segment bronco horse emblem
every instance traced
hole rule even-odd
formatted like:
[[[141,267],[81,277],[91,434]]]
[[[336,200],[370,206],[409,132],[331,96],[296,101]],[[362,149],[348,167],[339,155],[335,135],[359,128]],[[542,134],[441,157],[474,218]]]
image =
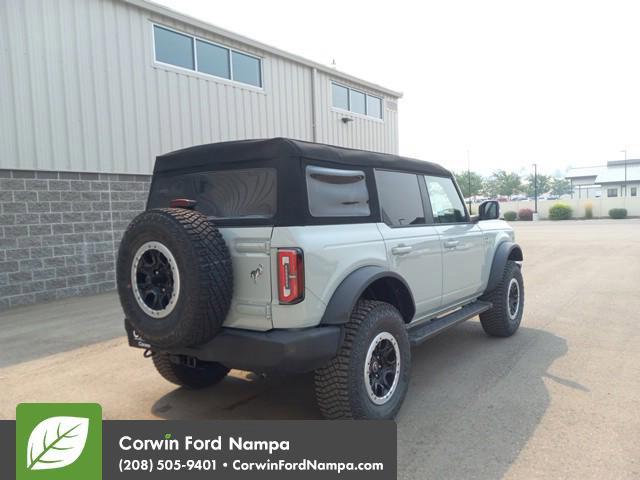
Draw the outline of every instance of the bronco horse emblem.
[[[257,283],[257,279],[261,276],[263,272],[263,268],[264,268],[262,264],[259,264],[257,268],[256,269],[251,271],[250,276],[254,282],[255,283]]]

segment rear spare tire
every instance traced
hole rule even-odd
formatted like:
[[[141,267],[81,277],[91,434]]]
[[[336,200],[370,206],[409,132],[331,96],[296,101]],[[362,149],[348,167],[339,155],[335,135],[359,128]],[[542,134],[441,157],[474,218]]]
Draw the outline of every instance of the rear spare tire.
[[[126,317],[135,330],[152,346],[160,348],[173,348],[197,345],[209,341],[219,330],[228,312],[232,296],[233,277],[229,251],[219,231],[203,214],[188,209],[154,209],[142,213],[133,220],[125,232],[120,245],[117,262],[117,283],[120,300]]]

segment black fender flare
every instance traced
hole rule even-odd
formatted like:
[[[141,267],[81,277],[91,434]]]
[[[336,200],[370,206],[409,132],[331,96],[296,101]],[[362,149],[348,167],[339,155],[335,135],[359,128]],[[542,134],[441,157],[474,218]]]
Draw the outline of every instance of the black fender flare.
[[[401,282],[406,289],[411,298],[413,312],[415,312],[415,302],[410,288],[405,280],[398,274],[387,270],[379,266],[365,266],[357,269],[350,273],[340,284],[336,289],[327,305],[320,324],[325,325],[340,325],[345,324],[350,320],[351,314],[357,302],[365,290],[375,281],[384,278],[391,278]]]
[[[523,256],[522,251],[519,245],[513,242],[506,241],[499,244],[494,255],[487,286],[485,293],[490,292],[496,288],[502,277],[504,269],[508,260],[523,261]]]

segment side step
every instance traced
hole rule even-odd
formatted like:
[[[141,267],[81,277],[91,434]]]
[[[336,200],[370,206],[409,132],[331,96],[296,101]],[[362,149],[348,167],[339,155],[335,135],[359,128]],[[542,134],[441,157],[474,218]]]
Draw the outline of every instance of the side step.
[[[414,326],[409,325],[408,332],[411,346],[415,346],[455,325],[472,318],[493,307],[492,302],[476,301],[442,317],[439,317],[429,321],[423,322]]]

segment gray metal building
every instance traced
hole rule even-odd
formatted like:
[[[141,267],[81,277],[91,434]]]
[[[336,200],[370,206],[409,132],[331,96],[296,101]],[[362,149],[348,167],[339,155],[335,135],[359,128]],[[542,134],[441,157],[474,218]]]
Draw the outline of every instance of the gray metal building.
[[[401,94],[142,0],[6,0],[0,3],[0,193],[0,309],[75,295],[96,293],[114,288],[114,257],[121,233],[133,216],[143,209],[155,155],[195,144],[237,139],[281,136],[391,153],[398,152],[397,104]]]

